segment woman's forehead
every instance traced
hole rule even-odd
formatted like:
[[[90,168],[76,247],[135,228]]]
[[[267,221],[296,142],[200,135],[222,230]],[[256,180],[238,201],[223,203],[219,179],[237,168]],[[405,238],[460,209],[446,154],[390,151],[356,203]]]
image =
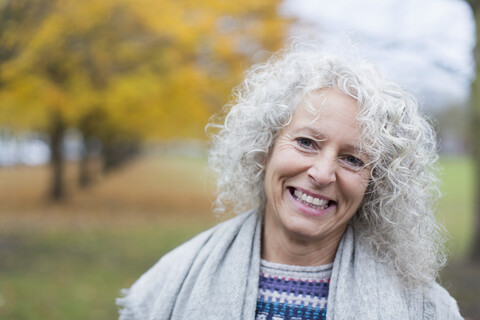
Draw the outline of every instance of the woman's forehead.
[[[324,88],[303,95],[293,113],[293,115],[300,113],[307,112],[313,117],[314,121],[317,121],[319,117],[331,117],[335,115],[339,115],[345,118],[344,121],[349,121],[356,120],[358,113],[358,105],[357,100],[337,89],[333,88]]]
[[[318,115],[322,110],[325,104],[326,103],[333,99],[337,103],[347,103],[351,105],[355,105],[359,109],[359,103],[357,98],[334,87],[326,87],[304,92],[298,96],[295,110],[296,109],[301,106],[313,114]]]

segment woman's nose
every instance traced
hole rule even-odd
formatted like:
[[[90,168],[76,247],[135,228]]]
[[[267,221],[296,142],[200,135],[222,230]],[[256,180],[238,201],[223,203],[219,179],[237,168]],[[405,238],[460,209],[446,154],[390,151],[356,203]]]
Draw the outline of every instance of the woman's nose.
[[[316,185],[323,186],[331,183],[336,181],[336,167],[337,165],[336,158],[331,156],[325,155],[318,155],[313,161],[307,172],[310,179]]]

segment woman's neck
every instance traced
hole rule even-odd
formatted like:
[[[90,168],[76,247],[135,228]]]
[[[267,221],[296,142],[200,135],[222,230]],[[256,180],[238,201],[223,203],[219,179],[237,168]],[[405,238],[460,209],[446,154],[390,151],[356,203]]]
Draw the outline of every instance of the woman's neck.
[[[273,226],[274,221],[265,221],[262,232],[262,244],[261,253],[262,259],[272,262],[290,265],[307,266],[323,265],[333,262],[337,248],[343,233],[320,239],[307,239],[283,229]]]

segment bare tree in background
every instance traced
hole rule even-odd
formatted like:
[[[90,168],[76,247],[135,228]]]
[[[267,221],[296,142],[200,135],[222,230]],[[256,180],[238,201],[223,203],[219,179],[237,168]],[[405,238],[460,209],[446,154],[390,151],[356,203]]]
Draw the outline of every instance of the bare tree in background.
[[[475,187],[474,196],[475,206],[474,239],[472,244],[471,259],[475,261],[480,261],[480,182],[480,104],[480,48],[479,44],[480,36],[480,0],[466,0],[473,10],[476,27],[476,44],[474,52],[474,56],[476,65],[476,77],[472,87],[472,106],[471,110],[472,122],[473,153],[475,170]]]

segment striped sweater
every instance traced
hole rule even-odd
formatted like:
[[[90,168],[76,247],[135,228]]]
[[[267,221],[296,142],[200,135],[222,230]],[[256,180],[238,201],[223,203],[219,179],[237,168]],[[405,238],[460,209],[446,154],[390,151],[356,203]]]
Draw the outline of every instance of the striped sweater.
[[[260,269],[259,288],[258,292],[256,314],[256,320],[322,320],[326,319],[327,301],[330,279],[332,268],[332,264],[310,267],[285,265],[268,262],[262,259]]]

